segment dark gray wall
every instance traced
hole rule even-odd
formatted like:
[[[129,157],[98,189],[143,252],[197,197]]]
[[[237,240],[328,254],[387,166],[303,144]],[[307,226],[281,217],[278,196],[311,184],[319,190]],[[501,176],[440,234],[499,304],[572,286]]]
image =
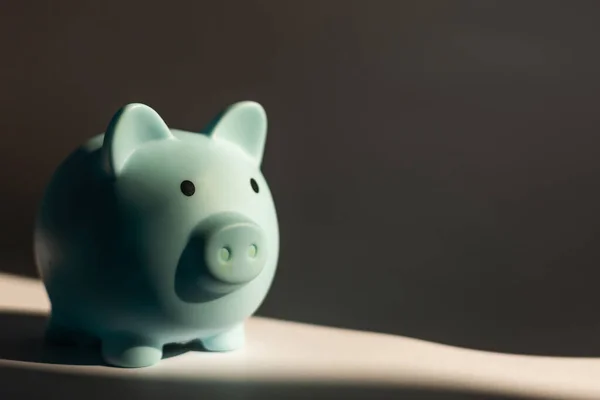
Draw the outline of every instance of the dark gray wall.
[[[282,240],[280,271],[260,315],[315,323],[386,332],[478,348],[525,353],[600,356],[600,320],[597,312],[600,251],[600,145],[599,80],[600,1],[226,1],[73,1],[4,2],[0,9],[0,133],[1,232],[2,270],[32,276],[31,231],[36,204],[54,168],[77,144],[104,130],[113,112],[128,102],[144,102],[157,110],[173,128],[200,129],[223,105],[251,98],[264,104],[271,121],[264,167],[279,209]]]

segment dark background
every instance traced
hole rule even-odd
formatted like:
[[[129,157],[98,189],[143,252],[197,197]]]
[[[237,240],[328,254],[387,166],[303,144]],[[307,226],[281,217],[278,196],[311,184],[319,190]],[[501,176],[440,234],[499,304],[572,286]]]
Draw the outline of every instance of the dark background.
[[[598,109],[600,82],[600,1],[284,1],[69,1],[3,2],[0,8],[0,184],[2,195],[0,228],[1,270],[35,277],[32,259],[32,221],[40,196],[55,167],[80,143],[104,130],[116,109],[130,102],[148,103],[174,128],[199,130],[225,105],[247,99],[261,102],[269,115],[269,132],[263,168],[275,198],[281,225],[281,256],[277,278],[259,314],[277,318],[391,333],[468,347],[529,354],[600,356],[599,286],[600,236],[600,115]]]

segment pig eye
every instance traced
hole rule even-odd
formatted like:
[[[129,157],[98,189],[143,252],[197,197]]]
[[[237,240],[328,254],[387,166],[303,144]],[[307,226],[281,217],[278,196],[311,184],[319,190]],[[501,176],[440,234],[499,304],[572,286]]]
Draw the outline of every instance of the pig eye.
[[[180,188],[181,192],[186,196],[192,196],[195,192],[195,186],[192,182],[188,180],[185,180],[181,183]]]
[[[259,192],[259,188],[258,184],[255,179],[252,178],[250,181],[251,186],[254,192],[257,193]]]

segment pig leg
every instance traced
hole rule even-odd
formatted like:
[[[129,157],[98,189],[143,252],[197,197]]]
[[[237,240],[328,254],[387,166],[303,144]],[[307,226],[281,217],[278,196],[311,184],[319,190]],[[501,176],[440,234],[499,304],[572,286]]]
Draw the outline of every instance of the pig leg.
[[[163,344],[152,339],[140,335],[125,333],[114,333],[102,339],[102,353],[104,361],[110,365],[127,368],[138,368],[151,366],[157,363],[162,359],[163,353]]]
[[[77,329],[70,328],[68,324],[59,321],[58,317],[51,316],[46,329],[45,336],[45,340],[48,344],[61,346],[64,345],[90,346],[96,343],[97,339]]]
[[[244,324],[241,324],[229,330],[214,336],[205,339],[201,339],[202,346],[208,351],[221,352],[229,351],[238,349],[244,346],[245,342],[245,337]]]

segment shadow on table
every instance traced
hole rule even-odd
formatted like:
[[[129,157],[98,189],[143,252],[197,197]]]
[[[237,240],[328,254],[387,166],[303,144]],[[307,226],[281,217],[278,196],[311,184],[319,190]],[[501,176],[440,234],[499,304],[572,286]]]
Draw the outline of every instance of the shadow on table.
[[[100,348],[100,343],[94,343],[84,347],[79,347],[67,345],[49,345],[43,340],[47,320],[47,316],[15,312],[1,311],[0,317],[0,359],[49,364],[78,365],[105,365],[101,357]],[[164,350],[164,359],[173,357],[188,351],[204,351],[199,346],[167,345]],[[3,327],[11,327],[6,329]]]
[[[23,362],[26,364],[0,365],[0,398],[37,398],[42,393],[52,394],[52,398],[71,398],[104,399],[112,397],[125,398],[164,399],[168,397],[177,399],[200,398],[204,400],[217,399],[298,399],[302,398],[321,399],[335,398],[358,399],[407,398],[418,400],[469,400],[473,399],[506,400],[516,398],[491,395],[474,394],[466,391],[445,391],[415,388],[395,388],[321,383],[315,384],[283,382],[279,383],[218,382],[197,380],[193,381],[167,381],[152,379],[99,376],[84,374],[63,373],[59,371],[39,370],[28,367],[27,363],[62,364],[87,366],[103,365],[98,347],[92,346],[86,348],[62,347],[53,347],[44,345],[43,336],[47,318],[43,316],[14,312],[0,312],[0,355],[0,360],[9,360]],[[190,349],[173,347],[166,349],[166,357],[170,357]]]
[[[71,399],[80,398],[104,400],[108,398],[155,400],[169,398],[185,400],[190,399],[210,400],[215,399],[314,399],[400,399],[423,400],[508,400],[516,398],[458,392],[446,392],[420,389],[372,387],[362,386],[344,386],[329,384],[312,385],[289,383],[224,383],[204,381],[181,382],[116,378],[112,377],[77,376],[52,372],[28,370],[24,368],[8,368],[0,367],[0,375],[4,380],[0,388],[0,398],[38,398],[40,393],[52,393],[52,398]]]

